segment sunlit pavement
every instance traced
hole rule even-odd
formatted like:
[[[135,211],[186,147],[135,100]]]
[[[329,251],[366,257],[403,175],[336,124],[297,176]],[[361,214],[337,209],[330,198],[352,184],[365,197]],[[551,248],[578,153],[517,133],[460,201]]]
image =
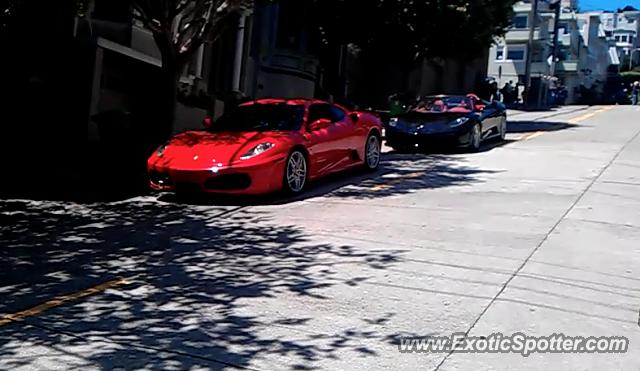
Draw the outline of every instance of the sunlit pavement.
[[[375,174],[357,173],[332,178],[313,186],[302,198],[290,200],[184,199],[167,196],[146,196],[115,203],[84,205],[41,201],[7,200],[0,202],[0,313],[12,315],[0,318],[0,369],[150,369],[371,370],[375,369],[476,370],[637,370],[640,358],[640,107],[567,107],[551,112],[514,112],[506,143],[488,143],[480,153],[397,154],[386,148],[382,169]],[[540,335],[627,336],[631,345],[627,354],[534,354],[526,358],[515,354],[403,354],[398,351],[398,336],[445,335],[458,332],[481,336],[496,332]]]

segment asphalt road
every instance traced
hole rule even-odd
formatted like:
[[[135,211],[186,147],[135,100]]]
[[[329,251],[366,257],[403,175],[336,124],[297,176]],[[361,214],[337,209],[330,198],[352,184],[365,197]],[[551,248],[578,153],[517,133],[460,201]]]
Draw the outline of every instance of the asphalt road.
[[[301,199],[214,199],[200,200],[147,196],[115,203],[86,205],[26,200],[0,200],[0,313],[10,314],[0,318],[0,370],[176,369],[423,370],[632,370],[640,369],[640,117],[640,108],[622,107],[567,107],[555,112],[512,112],[507,143],[489,143],[481,153],[413,155],[385,153],[382,170],[375,174],[356,173],[335,177],[315,185]],[[399,336],[447,335],[460,332],[482,337],[497,332],[545,336],[557,333],[578,336],[626,336],[631,343],[625,354],[535,354],[525,357],[518,354],[399,353]]]

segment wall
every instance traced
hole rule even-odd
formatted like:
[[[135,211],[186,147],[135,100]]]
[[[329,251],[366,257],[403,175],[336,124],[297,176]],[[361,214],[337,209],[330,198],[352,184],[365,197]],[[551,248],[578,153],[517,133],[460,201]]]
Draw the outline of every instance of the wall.
[[[258,88],[255,95],[257,97],[310,97],[310,98],[314,96],[315,88],[315,82],[305,77],[300,77],[281,71],[270,72],[262,69],[258,79]]]

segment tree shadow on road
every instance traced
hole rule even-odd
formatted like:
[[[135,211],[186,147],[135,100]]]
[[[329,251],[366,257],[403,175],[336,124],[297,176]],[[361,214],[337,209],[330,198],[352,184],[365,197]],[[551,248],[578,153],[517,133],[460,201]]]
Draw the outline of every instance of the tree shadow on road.
[[[465,155],[457,154],[430,154],[418,153],[408,154],[392,152],[383,156],[380,171],[363,179],[344,184],[339,182],[325,186],[319,185],[318,190],[320,194],[310,193],[315,197],[326,193],[328,197],[360,199],[370,199],[407,194],[425,190],[467,185],[482,182],[484,177],[496,172],[491,170],[483,170],[466,164]]]
[[[498,171],[479,169],[466,164],[465,155],[453,153],[405,153],[391,152],[383,155],[379,169],[373,173],[359,169],[334,174],[310,184],[301,195],[289,196],[278,194],[259,197],[233,196],[221,196],[197,194],[185,194],[181,195],[169,194],[163,194],[158,197],[161,201],[178,204],[205,205],[243,206],[254,205],[280,205],[320,197],[362,199],[371,199],[412,193],[422,190],[468,185],[483,181],[483,178]],[[496,143],[493,147],[491,143],[482,148],[484,152],[502,144]]]
[[[329,358],[338,359],[344,353],[375,358],[378,352],[362,344],[366,340],[380,337],[371,326],[365,330],[346,329],[334,334],[312,333],[305,325],[315,317],[305,304],[323,302],[326,289],[340,285],[357,287],[359,282],[340,277],[333,266],[338,263],[350,263],[380,269],[394,264],[401,256],[399,250],[359,250],[350,246],[325,243],[315,240],[295,225],[275,225],[268,213],[221,207],[208,208],[152,202],[131,202],[92,206],[18,201],[0,203],[0,247],[0,313],[13,313],[30,308],[64,294],[75,292],[122,277],[130,282],[3,326],[0,336],[0,364],[7,368],[33,367],[43,361],[28,355],[23,347],[28,345],[47,359],[64,363],[68,369],[85,369],[89,367],[136,369],[189,369],[198,366],[214,369],[250,367],[266,357],[283,359],[291,369],[314,369],[314,361]],[[282,331],[293,332],[296,336],[284,336]]]

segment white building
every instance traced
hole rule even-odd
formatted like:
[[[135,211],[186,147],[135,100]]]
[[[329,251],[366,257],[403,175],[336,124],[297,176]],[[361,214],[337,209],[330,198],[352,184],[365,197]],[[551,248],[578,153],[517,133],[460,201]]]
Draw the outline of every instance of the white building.
[[[639,38],[640,32],[640,10],[634,10],[631,8],[626,8],[620,12],[600,12],[591,14],[599,14],[606,34],[614,40],[618,55],[622,61],[626,60],[630,55],[632,51],[640,47],[640,42]]]
[[[514,16],[512,22],[512,27],[503,38],[498,39],[489,51],[488,75],[496,79],[501,88],[506,82],[524,83],[527,63],[527,52],[530,30],[534,25],[531,15],[532,1],[519,1],[514,6]],[[546,61],[551,52],[549,41],[551,37],[552,21],[553,17],[549,13],[545,3],[541,2],[539,11],[536,18],[533,42],[533,48],[530,54],[531,62],[531,92],[537,92],[542,84],[544,76],[549,75],[549,66]],[[530,97],[530,102],[536,101],[538,96],[534,94]]]
[[[580,14],[576,12],[577,4],[576,0],[563,0],[558,27],[558,46],[556,64],[552,63],[555,15],[546,2],[540,1],[531,54],[531,95],[528,102],[535,104],[545,97],[545,91],[548,86],[547,82],[552,76],[568,90],[567,103],[575,103],[580,99],[581,91],[590,90],[596,97],[602,94],[608,75],[609,66],[619,64],[613,40],[609,40],[597,14]],[[514,5],[514,13],[513,26],[502,39],[497,40],[490,52],[488,75],[496,79],[501,86],[510,81],[524,83],[525,78],[528,37],[531,25],[530,18],[532,5],[531,1],[520,1]]]

